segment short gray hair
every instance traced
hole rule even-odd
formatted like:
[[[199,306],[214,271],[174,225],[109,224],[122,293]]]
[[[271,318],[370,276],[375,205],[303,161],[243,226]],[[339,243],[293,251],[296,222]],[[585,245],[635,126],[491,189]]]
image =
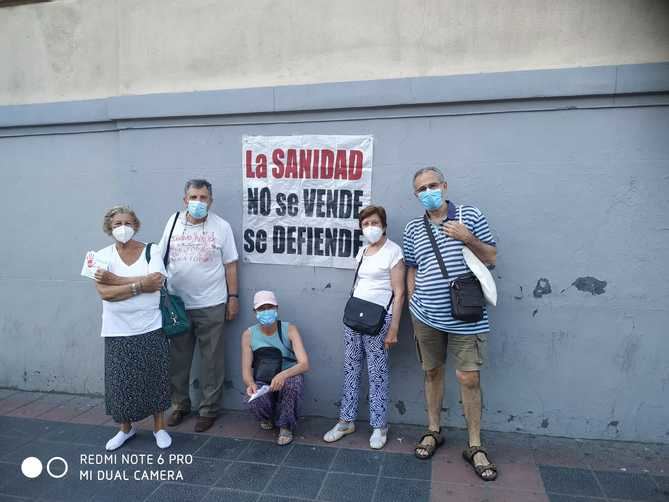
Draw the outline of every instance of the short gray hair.
[[[213,192],[211,183],[204,179],[191,179],[186,182],[184,190],[184,194],[187,194],[188,190],[192,188],[198,189],[206,187],[209,193],[211,199],[213,199]]]
[[[135,223],[134,228],[136,233],[139,229],[141,224],[140,221],[133,210],[129,207],[124,205],[118,205],[112,207],[105,213],[103,223],[103,231],[108,235],[112,235],[112,219],[117,215],[122,214],[126,214],[130,215],[133,219]]]
[[[416,171],[413,177],[412,184],[415,189],[415,182],[417,178],[423,174],[430,172],[433,172],[437,174],[439,178],[439,182],[441,183],[445,182],[445,177],[441,170],[436,167],[432,166],[428,166],[420,169]]]

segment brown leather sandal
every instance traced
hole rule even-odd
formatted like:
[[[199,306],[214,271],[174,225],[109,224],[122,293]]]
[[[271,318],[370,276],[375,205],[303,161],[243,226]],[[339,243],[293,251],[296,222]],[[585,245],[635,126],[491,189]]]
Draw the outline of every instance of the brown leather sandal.
[[[428,429],[419,440],[414,449],[414,453],[416,458],[424,460],[424,459],[428,459],[433,456],[436,451],[440,446],[444,444],[444,439],[441,435],[441,427],[438,431],[433,431]],[[432,437],[436,443],[433,444],[422,444],[423,440],[428,437]],[[425,455],[418,454],[419,449],[427,451]]]
[[[478,477],[485,481],[494,481],[497,477],[497,466],[491,462],[487,451],[482,446],[471,446],[464,450],[462,454],[464,459],[472,466]],[[478,453],[483,453],[486,457],[489,463],[488,465],[475,465],[474,456]],[[482,475],[487,471],[492,471],[492,475],[486,477]]]

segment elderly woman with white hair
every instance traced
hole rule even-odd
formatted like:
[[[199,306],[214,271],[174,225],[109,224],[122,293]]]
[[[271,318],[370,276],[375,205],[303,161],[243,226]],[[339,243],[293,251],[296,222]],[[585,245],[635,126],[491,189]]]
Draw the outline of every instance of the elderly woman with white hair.
[[[96,253],[96,259],[108,264],[106,270],[98,269],[95,275],[97,291],[102,299],[102,323],[101,334],[105,342],[105,397],[106,413],[121,425],[119,432],[107,442],[106,449],[110,451],[117,449],[137,433],[132,424],[153,414],[155,440],[159,448],[168,448],[172,441],[165,428],[163,413],[170,405],[169,368],[169,350],[168,341],[162,333],[162,318],[160,308],[160,291],[166,274],[159,251],[152,254],[145,244],[132,238],[140,228],[140,222],[133,210],[125,206],[114,206],[104,215],[103,231],[114,239],[114,243]]]

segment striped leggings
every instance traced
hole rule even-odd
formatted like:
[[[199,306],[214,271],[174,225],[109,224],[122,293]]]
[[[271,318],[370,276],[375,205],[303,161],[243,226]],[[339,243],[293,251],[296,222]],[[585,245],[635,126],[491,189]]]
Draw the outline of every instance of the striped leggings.
[[[389,401],[389,389],[390,379],[389,372],[388,355],[384,347],[384,341],[391,323],[392,316],[389,311],[386,316],[385,323],[379,335],[374,336],[362,335],[344,325],[345,358],[344,365],[344,379],[340,413],[340,419],[349,422],[353,421],[357,418],[360,384],[363,362],[366,358],[369,380],[369,409],[370,425],[374,428],[384,428],[387,424],[387,412]]]

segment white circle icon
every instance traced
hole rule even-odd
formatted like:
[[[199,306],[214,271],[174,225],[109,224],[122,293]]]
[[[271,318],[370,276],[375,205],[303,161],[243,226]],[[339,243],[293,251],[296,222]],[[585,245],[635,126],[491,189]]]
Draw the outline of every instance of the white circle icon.
[[[55,479],[59,479],[63,477],[67,474],[69,466],[65,459],[61,457],[52,457],[48,462],[46,468],[47,472],[51,477]],[[51,472],[51,465],[55,460],[59,460],[63,463],[64,467],[64,469],[62,473],[58,475]]]
[[[42,462],[38,458],[34,457],[27,457],[22,461],[21,468],[22,473],[28,478],[34,479],[38,477],[42,473],[43,467]]]

